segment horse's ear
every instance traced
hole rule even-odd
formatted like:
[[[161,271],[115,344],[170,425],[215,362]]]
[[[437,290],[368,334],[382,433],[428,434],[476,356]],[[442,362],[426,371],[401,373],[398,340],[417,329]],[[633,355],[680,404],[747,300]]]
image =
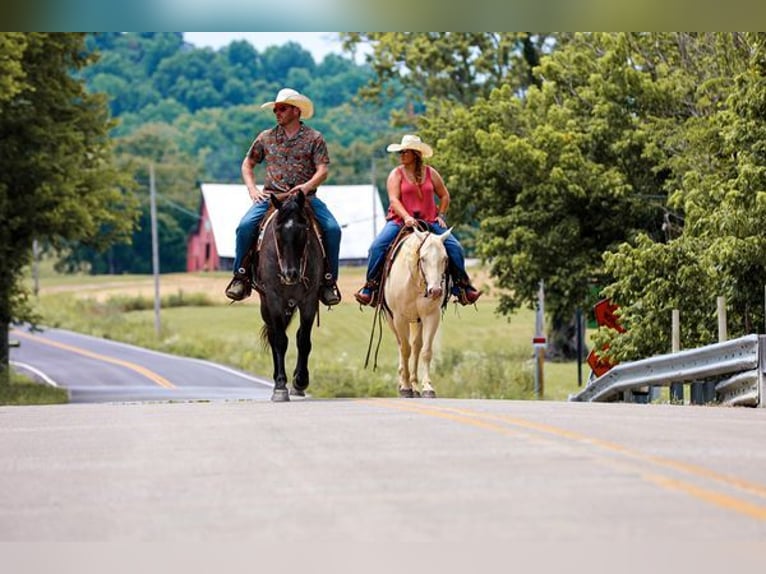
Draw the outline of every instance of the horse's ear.
[[[297,193],[296,200],[299,207],[301,210],[304,206],[305,202],[305,195],[302,189]]]
[[[413,232],[418,239],[422,241],[424,240],[427,234],[427,232],[422,231],[416,226],[412,228]]]
[[[271,203],[274,207],[277,210],[281,208],[281,203],[274,192],[270,194],[270,199]]]
[[[438,236],[441,242],[444,243],[446,239],[450,236],[454,227],[454,226],[446,230],[445,232]]]

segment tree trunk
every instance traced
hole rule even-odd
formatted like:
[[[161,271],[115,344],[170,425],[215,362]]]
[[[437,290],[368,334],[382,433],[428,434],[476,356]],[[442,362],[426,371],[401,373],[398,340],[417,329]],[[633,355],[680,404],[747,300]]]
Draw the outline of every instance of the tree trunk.
[[[9,325],[3,322],[0,326],[0,386],[8,386],[10,382],[9,351]]]
[[[554,362],[577,361],[577,317],[576,314],[565,321],[562,317],[553,317],[546,348],[546,360]],[[581,360],[586,360],[589,351],[583,341]]]

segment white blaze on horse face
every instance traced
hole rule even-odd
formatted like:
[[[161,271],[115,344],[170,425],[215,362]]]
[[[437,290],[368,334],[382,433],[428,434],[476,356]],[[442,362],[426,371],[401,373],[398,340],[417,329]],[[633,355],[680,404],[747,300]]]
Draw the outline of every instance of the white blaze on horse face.
[[[447,257],[441,237],[430,234],[426,239],[420,250],[420,266],[423,277],[426,283],[426,296],[434,299],[441,298],[443,291],[443,281],[447,263]]]

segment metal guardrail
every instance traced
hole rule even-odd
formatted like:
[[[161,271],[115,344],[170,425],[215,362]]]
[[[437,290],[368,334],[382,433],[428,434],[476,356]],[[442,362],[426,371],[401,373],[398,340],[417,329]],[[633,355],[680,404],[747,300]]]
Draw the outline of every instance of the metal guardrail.
[[[764,385],[766,366],[766,336],[749,335],[744,337],[695,349],[619,364],[605,374],[591,382],[579,393],[570,395],[569,400],[587,402],[630,401],[645,388],[654,386],[689,385],[694,389],[704,385],[715,391],[708,393],[707,402],[735,406],[755,406],[766,407],[766,392]]]

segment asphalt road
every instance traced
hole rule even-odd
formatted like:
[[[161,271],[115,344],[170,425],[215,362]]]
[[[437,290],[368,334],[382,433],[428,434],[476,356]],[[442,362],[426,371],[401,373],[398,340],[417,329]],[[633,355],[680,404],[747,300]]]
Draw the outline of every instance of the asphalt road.
[[[244,390],[229,382],[220,396],[238,396],[239,400],[119,402],[0,408],[0,542],[245,542],[278,551],[281,562],[302,559],[309,570],[328,571],[305,549],[344,548],[345,555],[375,547],[375,555],[364,554],[353,571],[489,571],[482,562],[501,553],[502,572],[520,569],[519,557],[526,551],[525,571],[645,572],[649,571],[730,572],[760,571],[766,539],[766,409],[694,406],[570,403],[566,402],[424,399],[295,400],[282,405],[269,402],[270,388],[238,375]],[[101,379],[81,384],[78,392],[117,396],[105,387],[128,385],[131,378],[165,397],[177,391],[160,385],[157,375],[183,393],[211,394],[213,374],[220,368],[191,362],[198,370],[175,376],[176,359],[150,352],[150,363],[142,363],[131,346],[118,345],[120,360],[151,369],[152,376],[126,366],[128,383]],[[39,353],[71,353],[57,360],[73,361],[71,349],[49,344],[76,346],[66,333],[49,332],[52,341],[40,344]],[[88,352],[108,356],[113,344],[95,342]],[[587,547],[585,562],[573,564],[571,552]],[[34,349],[29,338],[23,336],[20,351]],[[608,554],[614,558],[609,569],[598,568]],[[103,360],[75,352],[82,361]],[[406,553],[416,559],[394,565]]]
[[[666,540],[692,541],[700,545],[763,545],[766,540],[766,462],[762,409],[437,399],[305,400],[282,404],[254,401],[60,405],[0,408],[0,539],[8,541],[79,541],[250,540],[276,543],[287,540],[432,543],[572,542],[583,539],[635,544]]]
[[[270,399],[273,385],[270,381],[238,370],[205,361],[161,353],[118,342],[57,329],[46,329],[39,333],[14,328],[11,332],[11,338],[20,341],[20,346],[11,348],[10,358],[14,367],[47,383],[68,389],[72,403],[140,401]]]

